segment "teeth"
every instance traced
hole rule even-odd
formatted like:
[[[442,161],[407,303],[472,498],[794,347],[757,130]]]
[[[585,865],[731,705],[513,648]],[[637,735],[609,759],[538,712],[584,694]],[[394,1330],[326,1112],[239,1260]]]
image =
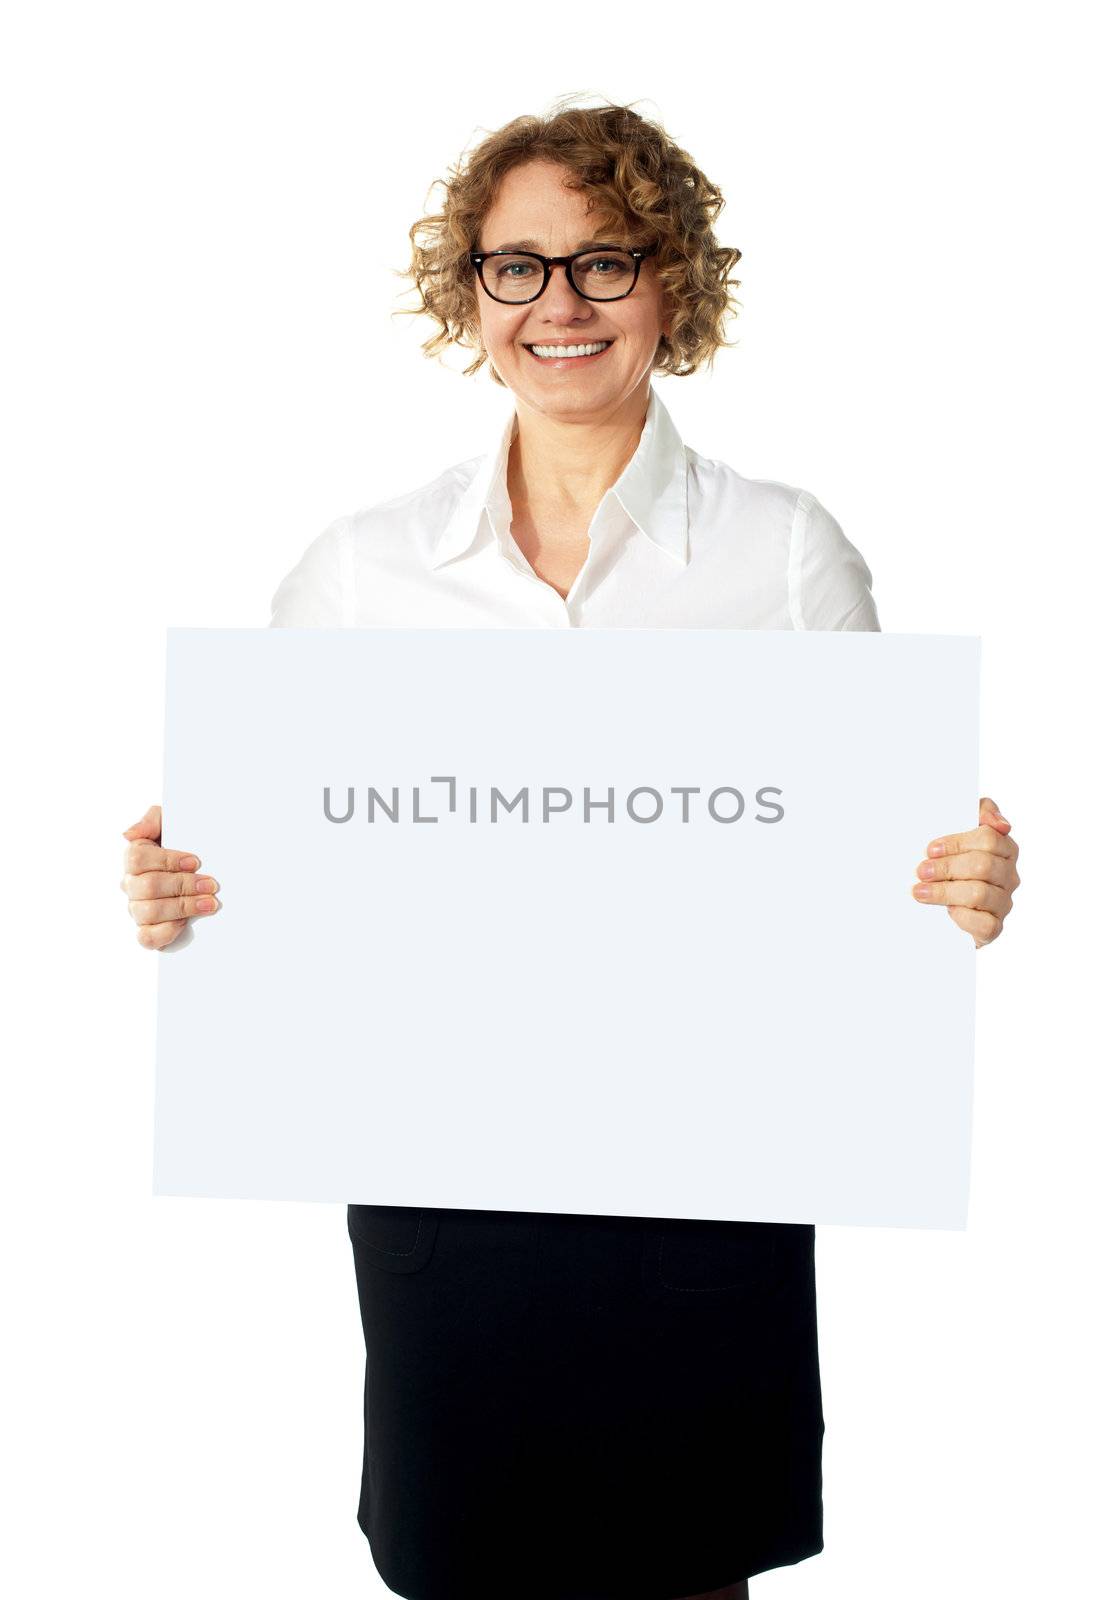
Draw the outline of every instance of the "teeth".
[[[607,347],[610,341],[602,341],[597,343],[578,345],[534,345],[530,347],[537,356],[547,358],[575,357],[595,353]]]

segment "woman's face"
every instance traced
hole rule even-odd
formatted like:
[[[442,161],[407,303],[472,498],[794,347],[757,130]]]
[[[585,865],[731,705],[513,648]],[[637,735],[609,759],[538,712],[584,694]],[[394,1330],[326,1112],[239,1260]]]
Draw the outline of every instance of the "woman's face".
[[[652,258],[645,258],[634,290],[626,298],[605,302],[590,301],[572,291],[562,267],[555,268],[542,294],[529,304],[506,305],[495,300],[477,283],[477,304],[483,345],[497,373],[520,402],[543,414],[568,419],[600,421],[619,411],[630,395],[635,393],[643,410],[648,398],[649,378],[662,332],[668,332],[663,293],[653,273]],[[564,187],[565,169],[541,158],[510,170],[500,184],[476,247],[488,251],[529,241],[526,247],[548,256],[570,255],[594,237],[587,196]],[[593,359],[539,360],[527,346],[534,344],[582,344],[610,340],[609,348]],[[598,243],[634,245],[637,240],[598,238]]]

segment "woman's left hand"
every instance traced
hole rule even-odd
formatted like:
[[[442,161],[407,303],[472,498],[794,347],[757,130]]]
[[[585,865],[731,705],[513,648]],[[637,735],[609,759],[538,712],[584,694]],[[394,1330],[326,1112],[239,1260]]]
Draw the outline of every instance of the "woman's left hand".
[[[973,937],[978,950],[1001,934],[1004,919],[1012,907],[1012,897],[1021,880],[1016,869],[1019,847],[1009,835],[1011,825],[1001,814],[994,801],[984,796],[979,803],[979,826],[973,831],[941,837],[927,845],[927,858],[915,869],[922,882],[911,891],[921,903],[946,905],[953,921]]]

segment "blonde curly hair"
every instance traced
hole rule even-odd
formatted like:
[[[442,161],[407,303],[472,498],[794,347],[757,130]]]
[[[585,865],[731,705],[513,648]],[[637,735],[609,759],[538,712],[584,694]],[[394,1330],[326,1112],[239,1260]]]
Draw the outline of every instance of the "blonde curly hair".
[[[643,118],[627,105],[573,106],[558,104],[547,115],[522,115],[486,137],[428,189],[443,185],[442,209],[421,217],[410,229],[412,264],[395,275],[411,280],[417,304],[399,308],[395,315],[429,315],[440,327],[421,346],[426,357],[435,358],[452,344],[479,351],[462,375],[474,375],[488,358],[480,338],[475,275],[467,254],[478,247],[481,227],[493,204],[499,182],[510,169],[533,160],[550,160],[569,170],[568,186],[591,196],[597,231],[607,228],[637,244],[655,246],[653,264],[671,314],[669,334],[661,336],[653,372],[685,377],[712,361],[718,349],[737,343],[723,338],[724,319],[737,317],[739,303],[730,291],[741,283],[729,276],[742,251],[718,244],[712,227],[725,202],[720,191],[656,121]],[[491,380],[505,385],[490,361]]]

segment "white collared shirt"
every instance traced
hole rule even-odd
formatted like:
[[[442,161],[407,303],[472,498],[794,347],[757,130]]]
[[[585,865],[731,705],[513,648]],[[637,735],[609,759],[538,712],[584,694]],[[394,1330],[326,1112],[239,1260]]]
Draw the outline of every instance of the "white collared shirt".
[[[566,598],[535,573],[512,536],[506,462],[517,419],[514,407],[486,454],[456,464],[419,489],[337,519],[315,538],[272,596],[271,627],[721,627],[738,629],[879,630],[868,565],[813,494],[781,482],[748,478],[686,446],[652,384],[646,420],[635,454],[600,501],[590,525],[588,555]]]

